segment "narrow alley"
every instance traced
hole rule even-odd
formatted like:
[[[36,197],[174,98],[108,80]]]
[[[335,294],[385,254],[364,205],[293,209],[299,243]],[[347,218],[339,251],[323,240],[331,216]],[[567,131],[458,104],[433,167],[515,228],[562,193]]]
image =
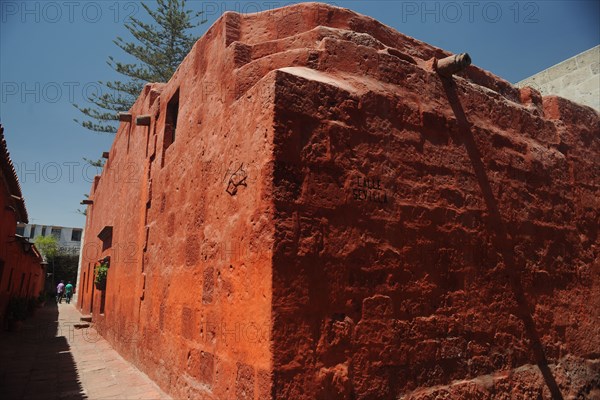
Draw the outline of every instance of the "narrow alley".
[[[143,373],[121,357],[92,327],[83,327],[86,323],[80,321],[81,315],[73,304],[63,304],[48,303],[37,311],[33,317],[27,319],[19,332],[0,332],[0,391],[2,399],[171,399]]]

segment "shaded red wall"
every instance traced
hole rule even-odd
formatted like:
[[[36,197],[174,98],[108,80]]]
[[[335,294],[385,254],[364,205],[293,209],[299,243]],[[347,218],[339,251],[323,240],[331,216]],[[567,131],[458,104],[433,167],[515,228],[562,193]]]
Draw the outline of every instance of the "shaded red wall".
[[[600,340],[599,316],[598,191],[599,118],[594,111],[557,98],[547,98],[537,104],[519,105],[495,96],[460,78],[444,82],[434,73],[403,63],[387,76],[389,80],[411,76],[396,87],[380,88],[356,84],[352,91],[292,74],[281,75],[276,112],[276,143],[275,196],[277,228],[273,278],[274,342],[274,381],[283,398],[305,399],[360,398],[433,398],[437,396],[492,398],[499,392],[525,399],[529,396],[549,398],[552,390],[572,395],[585,395],[598,384],[597,351]],[[445,386],[464,379],[461,385]]]
[[[597,359],[599,294],[598,218],[599,117],[593,110],[525,88],[520,90],[474,65],[452,79],[441,79],[430,60],[450,55],[348,10],[318,4],[304,4],[270,12],[244,16],[228,12],[200,39],[169,83],[148,85],[131,111],[133,117],[151,115],[150,127],[122,122],[103,172],[92,187],[78,303],[116,348],[176,397],[227,399],[386,399],[437,396],[492,398],[497,395],[518,397],[585,395],[598,385]],[[93,289],[93,266],[104,256],[112,257],[106,291]],[[179,110],[175,140],[168,146],[169,105],[179,89]],[[106,226],[113,226],[112,245],[103,245],[97,236]]]
[[[12,297],[32,297],[37,298],[43,288],[45,276],[45,272],[41,264],[42,259],[32,246],[24,246],[25,239],[19,239],[15,236],[17,223],[19,219],[26,221],[27,216],[18,181],[7,148],[2,126],[0,126],[0,321],[4,320],[7,304]]]

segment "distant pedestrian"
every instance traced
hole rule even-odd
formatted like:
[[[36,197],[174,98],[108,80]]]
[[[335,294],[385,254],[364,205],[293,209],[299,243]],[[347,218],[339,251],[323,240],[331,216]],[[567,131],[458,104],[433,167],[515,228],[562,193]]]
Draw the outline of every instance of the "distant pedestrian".
[[[61,303],[64,295],[64,291],[65,287],[64,280],[61,280],[56,289],[57,291],[56,299],[57,303]]]
[[[69,304],[73,294],[73,286],[70,281],[69,281],[65,287],[65,291],[66,303]]]

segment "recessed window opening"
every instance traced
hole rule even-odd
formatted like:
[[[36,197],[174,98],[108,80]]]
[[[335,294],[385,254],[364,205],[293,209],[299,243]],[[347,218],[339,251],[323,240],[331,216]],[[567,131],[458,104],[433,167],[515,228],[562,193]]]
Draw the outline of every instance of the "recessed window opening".
[[[6,291],[9,292],[11,291],[12,287],[12,280],[14,268],[11,268],[10,275],[9,273],[8,285]]]
[[[62,231],[60,228],[52,228],[51,231],[51,235],[55,237],[58,240],[60,240]]]
[[[179,88],[171,98],[167,105],[167,109],[165,126],[164,139],[164,149],[168,148],[175,140],[176,136],[177,121],[178,117],[179,109]]]
[[[4,261],[0,259],[0,291],[2,286],[2,281],[4,270]]]
[[[82,232],[81,230],[73,229],[71,235],[71,241],[75,241],[80,242],[81,240]]]

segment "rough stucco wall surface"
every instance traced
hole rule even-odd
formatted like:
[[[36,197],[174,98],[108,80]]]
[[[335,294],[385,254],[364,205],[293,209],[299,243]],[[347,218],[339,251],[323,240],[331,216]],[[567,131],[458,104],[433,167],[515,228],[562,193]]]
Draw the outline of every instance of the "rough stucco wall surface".
[[[169,84],[148,86],[132,110],[133,116],[151,114],[150,127],[121,124],[106,167],[94,186],[83,251],[88,251],[87,289],[82,281],[79,302],[119,350],[177,398],[236,399],[425,399],[448,398],[515,399],[593,396],[600,383],[599,357],[600,259],[598,251],[600,120],[597,112],[556,97],[542,97],[536,90],[518,88],[472,65],[454,78],[440,78],[430,59],[446,57],[448,53],[405,36],[369,18],[341,8],[309,3],[253,15],[225,14],[196,44]],[[102,293],[89,284],[95,258],[111,255],[104,311],[100,313]],[[175,142],[164,149],[168,103],[179,89],[179,111]],[[113,226],[112,247],[103,250],[97,235],[106,226]]]
[[[223,50],[223,24],[217,24],[196,45],[169,83],[148,85],[131,111],[134,122],[139,115],[151,115],[150,127],[123,123],[115,139],[108,161],[91,194],[93,200],[86,226],[87,291],[79,304],[88,312],[92,306],[94,321],[115,347],[176,398],[237,398],[262,399],[269,394],[270,350],[270,250],[272,243],[268,177],[252,173],[233,197],[226,192],[230,178],[244,164],[238,175],[248,174],[248,166],[267,175],[272,126],[272,105],[267,82],[261,90],[250,91],[235,103],[229,91],[216,85],[232,72],[231,53]],[[105,256],[111,256],[103,313],[100,309],[103,295],[92,285],[94,261]],[[166,149],[164,133],[168,111],[166,106],[179,89],[179,110],[175,140]],[[105,226],[113,226],[112,246],[104,250],[97,236]]]

